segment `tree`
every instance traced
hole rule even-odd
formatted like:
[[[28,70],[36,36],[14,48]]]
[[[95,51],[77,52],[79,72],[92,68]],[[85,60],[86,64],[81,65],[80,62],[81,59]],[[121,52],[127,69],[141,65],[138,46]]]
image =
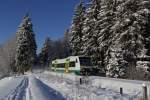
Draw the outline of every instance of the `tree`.
[[[135,77],[136,72],[137,60],[139,58],[145,57],[145,58],[150,56],[150,6],[149,8],[150,1],[148,0],[89,0],[91,1],[89,5],[84,14],[83,20],[77,21],[75,20],[80,17],[75,16],[79,13],[75,14],[75,15],[72,26],[70,31],[71,35],[71,48],[75,48],[73,49],[72,49],[74,54],[81,54],[83,55],[92,57],[93,61],[93,63],[97,65],[101,72],[106,72],[107,77],[124,78],[130,78],[134,79]],[[78,22],[82,23],[82,26],[78,27],[79,23]],[[77,33],[80,33],[80,37],[78,37]],[[76,30],[81,29],[80,32]],[[76,48],[79,47],[81,48]]]
[[[1,69],[0,74],[0,78],[4,76],[9,74],[9,66],[7,65],[7,61],[8,61],[4,53],[4,50],[1,46],[0,51],[0,71]]]
[[[93,33],[93,30],[95,26],[97,20],[97,16],[98,12],[97,12],[100,7],[98,6],[101,6],[97,4],[101,3],[97,1],[99,0],[91,0],[91,3],[90,3],[88,8],[85,13],[85,17],[86,19],[84,20],[83,33],[84,37],[83,35],[83,41],[84,43],[82,49],[83,47],[83,51],[84,55],[87,55],[88,56],[93,54],[93,52],[92,48],[97,47],[99,46],[95,45],[96,44],[97,44],[96,34]]]
[[[82,52],[81,46],[83,45],[82,39],[83,35],[82,29],[83,31],[83,22],[85,18],[84,17],[85,12],[85,8],[83,4],[82,0],[81,1],[79,5],[78,4],[75,10],[75,15],[74,15],[72,24],[70,30],[71,37],[70,38],[70,45],[72,50],[70,51],[72,51],[72,55],[82,55],[81,51]]]
[[[69,30],[70,29],[67,29],[64,34],[64,36],[62,40],[63,44],[62,42],[63,48],[61,49],[65,49],[63,51],[64,57],[67,57],[71,55],[71,50],[69,40],[70,35]]]
[[[91,1],[87,10],[86,11],[86,15],[85,13],[86,18],[84,22],[84,26],[83,33],[84,33],[83,40],[84,41],[83,48],[83,52],[85,56],[89,56],[92,57],[92,62],[93,60],[94,65],[98,65],[99,72],[100,74],[104,74],[105,72],[105,67],[103,63],[104,63],[104,52],[105,52],[101,46],[102,42],[99,38],[100,38],[100,33],[101,29],[102,29],[102,23],[103,25],[103,26],[105,25],[105,27],[103,27],[104,28],[108,27],[104,24],[104,21],[101,20],[105,20],[104,14],[103,13],[104,13],[104,11],[102,12],[102,7],[100,6],[103,6],[101,0],[91,0]],[[101,13],[102,13],[103,17],[100,17]]]
[[[148,26],[149,11],[149,7],[145,5],[149,5],[149,1],[148,0],[144,0],[146,2],[143,2],[143,0],[132,0],[127,1],[125,0],[121,0],[123,1],[118,1],[118,5],[116,6],[117,10],[116,17],[116,22],[117,24],[113,26],[113,41],[113,45],[111,45],[111,51],[120,56],[118,57],[120,58],[115,57],[116,60],[113,60],[117,62],[116,65],[113,66],[114,62],[108,64],[109,66],[107,67],[108,71],[108,73],[113,71],[111,69],[115,69],[116,71],[118,67],[115,67],[119,65],[120,66],[119,68],[123,70],[120,70],[125,72],[124,74],[120,76],[119,73],[117,76],[123,77],[126,76],[133,79],[135,78],[136,68],[136,62],[137,62],[136,58],[137,58],[140,56],[145,56],[146,53],[145,44],[143,41],[145,40],[145,37],[142,36],[147,33],[145,29],[148,29],[147,24]],[[122,57],[121,62],[123,62],[119,64],[118,62],[118,61]],[[122,66],[126,61],[127,65],[128,66]],[[109,62],[113,59],[114,59],[111,55]],[[117,53],[117,52],[121,52],[118,54]],[[112,52],[110,52],[110,53],[111,54]],[[113,77],[115,76],[110,76]],[[111,65],[111,68],[110,67]]]
[[[101,66],[105,66],[106,76],[113,77],[119,77],[121,76],[123,72],[120,71],[125,71],[124,69],[120,69],[127,63],[120,65],[121,62],[125,62],[120,60],[122,60],[122,57],[120,51],[120,45],[118,43],[118,34],[116,30],[117,27],[115,26],[118,26],[118,22],[119,20],[117,18],[117,9],[119,2],[116,0],[106,0],[101,2],[101,7],[99,15],[98,14],[99,21],[96,22],[96,26],[95,30],[97,31],[98,35],[98,39],[101,57],[100,58],[101,62]],[[121,74],[119,75],[117,74]]]
[[[64,50],[63,46],[64,48],[62,39],[56,39],[58,40],[54,41],[53,48],[54,48],[53,53],[53,59],[60,59],[64,58]]]
[[[50,57],[51,57],[52,44],[52,40],[48,37],[47,37],[44,44],[40,54],[39,55],[40,64],[44,66],[48,66],[51,59]]]
[[[10,39],[8,39],[10,40],[5,43],[4,44],[2,48],[3,50],[3,54],[5,57],[4,56],[5,60],[3,60],[7,65],[7,67],[9,71],[9,73],[14,72],[16,71],[15,62],[16,48],[16,36],[14,36]]]
[[[0,74],[0,78],[6,76],[8,76],[14,74],[12,73],[16,71],[15,62],[16,47],[16,36],[11,37],[8,41],[7,41],[1,45],[0,46],[0,70],[1,70]]]
[[[130,66],[129,67],[131,71],[129,74],[130,74],[130,78],[134,79],[136,77],[132,74],[135,74],[135,69],[137,60],[135,58],[142,56],[147,56],[147,52],[148,48],[145,48],[147,44],[143,41],[147,40],[145,36],[145,34],[149,34],[149,31],[147,31],[149,24],[150,11],[149,6],[146,6],[150,4],[150,1],[146,0],[130,0],[132,1],[125,2],[125,7],[128,12],[127,14],[122,14],[124,15],[123,20],[127,23],[122,25],[127,25],[126,28],[127,29],[123,32],[122,32],[120,40],[123,40],[121,41],[123,44],[123,48],[125,51],[124,57],[128,62]],[[128,60],[131,59],[133,60]],[[130,6],[131,5],[133,6]]]
[[[126,60],[124,60],[122,53],[122,48],[121,50],[120,46],[116,45],[114,46],[113,47],[113,48],[109,49],[109,56],[110,58],[106,67],[107,67],[106,75],[107,77],[120,78],[126,78],[127,68],[128,64]],[[115,46],[117,48],[114,49]]]
[[[19,25],[19,29],[17,33],[16,32],[17,40],[16,56],[15,60],[16,59],[17,72],[20,73],[24,74],[24,72],[28,70],[32,67],[36,54],[36,44],[33,30],[32,25],[31,19],[30,18],[28,14],[24,17],[24,18],[20,26]]]

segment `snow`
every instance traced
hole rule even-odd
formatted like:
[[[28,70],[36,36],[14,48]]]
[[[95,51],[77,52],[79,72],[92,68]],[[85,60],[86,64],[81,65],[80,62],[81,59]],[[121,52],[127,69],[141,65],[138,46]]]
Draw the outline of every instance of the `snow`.
[[[62,94],[60,94],[56,91],[49,87],[40,80],[34,77],[35,76],[30,76],[32,77],[29,77],[29,85],[27,89],[28,90],[27,95],[28,99],[26,100],[30,100],[32,98],[34,100],[62,100],[63,97],[60,95]],[[32,94],[33,93],[35,94]]]
[[[60,91],[63,95],[65,97],[69,99],[67,100],[76,100],[76,96],[79,97],[77,100],[120,100],[120,99],[127,100],[136,100],[142,97],[142,85],[143,83],[147,85],[149,90],[150,88],[150,84],[149,82],[141,81],[135,81],[119,79],[115,79],[100,77],[92,76],[87,78],[88,82],[88,84],[79,85],[79,78],[81,78],[81,76],[77,76],[72,74],[63,74],[50,72],[46,72],[42,75],[38,77],[42,80],[43,80],[44,83],[52,87],[56,90]],[[61,78],[57,81],[55,81],[51,80],[52,76],[53,78],[55,76]],[[123,89],[123,93],[125,94],[121,95],[119,93],[120,87],[124,88]],[[85,99],[84,97],[88,97],[88,99],[87,98]],[[49,76],[49,80],[48,78]]]
[[[0,81],[0,100],[65,100],[60,93],[54,90],[46,85],[41,81],[38,79],[33,75],[26,75],[28,76],[12,77],[5,78],[1,80]]]
[[[26,78],[24,77],[10,77],[0,80],[0,100],[22,100],[20,99],[25,97],[23,96],[24,94],[24,89],[25,89],[27,85],[26,84]]]
[[[30,73],[26,74],[28,75],[7,77],[1,80],[0,81],[0,100],[136,100],[141,99],[142,95],[142,90],[143,84],[148,87],[148,90],[150,90],[150,82],[142,81],[135,81],[119,79],[115,79],[102,77],[94,76],[87,77],[83,76],[77,76],[73,74],[67,74],[57,73],[46,71],[47,72],[37,73]],[[123,88],[123,92],[122,96],[119,92],[121,86]],[[81,85],[79,81],[81,77],[82,79],[82,83]]]

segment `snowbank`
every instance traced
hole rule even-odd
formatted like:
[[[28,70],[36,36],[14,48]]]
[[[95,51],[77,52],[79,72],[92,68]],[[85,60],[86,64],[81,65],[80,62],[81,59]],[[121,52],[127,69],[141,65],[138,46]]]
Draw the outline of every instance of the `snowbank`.
[[[142,81],[132,80],[116,79],[111,78],[97,77],[90,77],[91,81],[92,81],[92,85],[98,87],[110,89],[114,90],[119,92],[121,87],[123,88],[123,92],[126,94],[132,94],[136,96],[141,96],[142,94],[142,84],[145,84],[148,88],[148,93],[150,96],[150,90],[149,92],[150,88],[150,82]]]
[[[139,97],[143,96],[142,95],[143,90],[142,89],[142,84],[145,84],[147,86],[148,90],[148,94],[150,97],[150,82],[148,81],[144,81],[132,80],[120,79],[110,78],[102,77],[94,76],[90,76],[89,78],[88,76],[88,81],[90,81],[91,86],[97,88],[103,88],[108,90],[112,90],[118,92],[119,94],[120,88],[123,88],[123,93],[126,94],[132,95],[136,97],[138,96]],[[43,73],[57,76],[62,77],[66,79],[73,80],[71,81],[75,81],[79,80],[79,78],[83,77],[81,76],[77,76],[73,74],[65,74],[61,73],[49,72],[47,71]]]
[[[112,90],[108,90],[103,88],[98,88],[95,86],[90,85],[92,84],[80,84],[75,80],[74,82],[74,79],[79,76],[72,75],[74,74],[68,75],[70,74],[51,73],[45,72],[47,73],[41,73],[41,75],[36,75],[40,80],[49,86],[58,91],[68,100],[137,100],[137,98],[132,95],[127,95],[129,94],[124,95],[120,95],[119,93]],[[72,80],[70,80],[71,78]]]

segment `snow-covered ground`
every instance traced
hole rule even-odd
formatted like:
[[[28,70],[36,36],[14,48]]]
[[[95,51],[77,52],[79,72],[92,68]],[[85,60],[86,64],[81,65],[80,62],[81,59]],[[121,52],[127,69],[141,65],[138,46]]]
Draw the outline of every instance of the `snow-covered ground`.
[[[140,100],[142,96],[142,84],[144,83],[148,86],[148,90],[150,90],[150,82],[138,81],[121,80],[115,79],[105,78],[93,76],[89,77],[84,77],[78,76],[71,74],[62,74],[46,71],[48,72],[36,73],[33,74],[29,73],[27,75],[19,76],[6,77],[6,78],[0,80],[0,100]],[[122,96],[119,92],[120,87],[124,88],[123,89],[123,93]],[[79,79],[82,77],[84,81],[83,84],[80,84]]]
[[[138,100],[142,98],[143,90],[142,91],[142,86],[143,82],[148,88],[148,92],[150,89],[150,82],[140,81],[127,80],[119,79],[114,79],[101,77],[95,76],[87,77],[83,77],[69,74],[65,74],[49,72],[43,72],[45,73],[40,76],[38,74],[39,79],[40,79],[45,83],[52,87],[56,90],[60,91],[63,95],[65,97],[69,100],[108,100]],[[86,82],[88,83],[80,85],[79,82],[79,78],[85,78],[83,79],[88,81]],[[121,86],[123,89],[123,95],[120,95],[119,91]],[[57,78],[58,81],[54,81],[57,79],[53,79],[53,77]]]
[[[33,75],[24,75],[26,76],[15,77],[11,77],[5,78],[1,80],[0,81],[0,100],[65,100],[65,98],[57,91],[56,91],[42,82],[42,81],[38,79]]]

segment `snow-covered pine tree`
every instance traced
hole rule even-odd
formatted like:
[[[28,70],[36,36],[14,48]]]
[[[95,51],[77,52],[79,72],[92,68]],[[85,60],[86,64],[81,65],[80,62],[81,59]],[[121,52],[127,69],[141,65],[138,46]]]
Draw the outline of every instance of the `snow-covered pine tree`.
[[[32,67],[36,54],[36,44],[34,34],[33,32],[31,19],[30,18],[28,13],[24,18],[20,26],[19,25],[19,29],[16,34],[17,40],[16,46],[17,44],[16,53],[16,59],[15,57],[16,62],[17,72],[20,73],[24,74],[24,72],[28,70]]]
[[[67,57],[71,55],[71,50],[69,40],[70,35],[69,30],[68,28],[64,33],[64,36],[62,41],[63,41],[64,55],[64,57]]]
[[[95,26],[95,24],[97,20],[98,8],[101,8],[97,6],[100,6],[96,4],[98,4],[101,2],[97,2],[100,0],[90,0],[92,1],[88,4],[88,8],[86,9],[85,16],[86,19],[84,21],[83,31],[82,32],[84,33],[83,40],[84,43],[82,49],[83,47],[83,51],[84,55],[91,56],[93,54],[93,50],[91,50],[95,47],[96,47],[98,46],[94,46],[94,45],[97,40],[96,38],[94,41],[93,35],[94,35],[93,31],[95,30],[93,30]]]
[[[117,40],[113,43],[115,44],[111,46],[111,51],[116,52],[115,54],[117,54],[117,52],[121,52],[119,54],[122,59],[122,63],[119,65],[124,65],[126,62],[128,66],[120,67],[122,70],[124,74],[120,75],[116,75],[122,77],[123,77],[127,75],[128,74],[130,78],[134,78],[135,76],[136,59],[138,56],[145,55],[146,48],[145,50],[144,45],[144,39],[143,34],[145,34],[145,32],[146,24],[149,23],[148,20],[149,9],[145,6],[143,6],[150,2],[147,0],[127,0],[129,1],[123,0],[117,0],[118,3],[116,16],[117,20],[116,25],[113,26],[113,33],[117,35],[115,35],[113,36],[113,40]],[[115,57],[116,60],[111,60],[115,58],[113,58],[111,55],[111,59],[110,58],[109,62],[113,61],[112,62],[111,64],[110,62],[107,68],[108,70],[108,74],[111,75],[110,71],[111,72],[116,72],[116,71],[111,71],[115,69],[116,70],[117,66],[116,68],[113,68],[112,64],[114,67],[119,64],[117,62],[114,66],[115,62],[114,64],[115,61],[118,62],[119,58]],[[113,52],[109,53],[112,54],[112,53]],[[125,70],[129,69],[128,70],[128,71]]]
[[[33,33],[31,33],[30,34],[30,39],[31,43],[30,41],[31,54],[31,63],[33,67],[35,63],[36,65],[37,61],[37,56],[36,52],[37,48],[35,37],[35,34],[33,32],[33,29],[32,29],[29,31]]]
[[[145,23],[145,30],[143,35],[144,39],[145,48],[147,52],[146,51],[146,56],[149,57],[150,57],[150,27],[149,29],[150,25],[150,13],[145,13],[145,16],[147,16],[147,23]],[[150,7],[149,6],[150,4],[149,0],[145,0],[145,3],[142,3],[145,5],[143,5],[146,9],[147,7],[148,12],[150,12]],[[147,72],[148,71],[149,74],[150,72],[150,64],[146,64],[148,68]],[[150,62],[149,61],[149,63],[150,63]]]
[[[118,6],[120,3],[120,1],[118,0],[107,0],[103,2],[101,12],[99,16],[101,20],[99,21],[101,30],[99,35],[99,39],[100,47],[104,52],[106,69],[106,76],[111,77],[122,78],[126,77],[125,76],[126,69],[123,67],[127,65],[126,61],[123,58],[121,46],[118,39],[119,33],[116,31],[120,23],[119,24],[120,19],[118,19]]]
[[[81,0],[79,5],[77,5],[77,7],[75,9],[75,13],[74,15],[72,24],[70,30],[70,36],[71,34],[70,41],[70,45],[72,50],[70,51],[72,51],[72,55],[82,55],[82,52],[81,54],[82,50],[81,48],[83,44],[82,38],[83,36],[83,31],[82,33],[83,27],[83,22],[85,19],[84,14],[85,16],[85,8],[83,4],[82,0]]]
[[[115,41],[115,43],[109,47],[108,54],[110,55],[106,56],[109,58],[108,61],[106,68],[107,68],[106,75],[107,77],[122,78],[126,78],[127,68],[128,65],[126,64],[128,64],[127,61],[124,60],[123,56],[123,52],[121,46],[118,41]]]
[[[145,18],[146,19],[144,25],[145,26],[144,31],[143,38],[144,36],[144,41],[146,52],[146,57],[150,57],[150,8],[149,4],[150,6],[150,1],[148,0],[144,0],[142,4],[143,8],[146,8],[142,10],[144,11],[141,10],[141,12],[144,14],[142,14]],[[149,66],[148,71],[150,75],[150,64],[146,64],[147,66],[148,68]]]
[[[44,45],[43,43],[43,47],[40,54],[39,55],[39,61],[42,66],[48,66],[51,58],[50,57],[50,51],[52,47],[52,41],[48,36],[45,40]]]
[[[148,56],[146,55],[147,49],[145,46],[147,44],[143,43],[146,42],[148,36],[145,36],[145,34],[149,34],[149,32],[145,30],[149,28],[148,24],[150,23],[148,19],[149,19],[150,15],[150,10],[148,4],[149,6],[150,2],[149,0],[132,0],[127,2],[125,2],[125,7],[128,12],[129,13],[123,14],[125,16],[123,17],[124,21],[122,22],[126,23],[122,25],[128,25],[124,27],[126,27],[126,30],[124,32],[120,32],[123,34],[119,35],[122,37],[120,39],[123,44],[123,48],[125,51],[124,57],[127,62],[128,60],[129,66],[129,70],[130,70],[129,74],[129,78],[133,78],[132,79],[136,78],[135,73],[135,69],[137,61],[135,58],[143,56]]]
[[[98,60],[100,67],[103,68],[104,73],[106,70],[106,66],[108,63],[108,57],[109,59],[108,51],[110,46],[112,42],[112,32],[111,27],[115,24],[115,20],[116,16],[115,17],[116,8],[115,10],[116,2],[115,0],[101,0],[100,6],[102,7],[99,10],[98,16],[97,19],[98,19],[95,24],[94,31],[94,32],[92,33],[97,34],[98,40],[97,38],[98,43],[98,47],[96,48],[99,48],[100,54],[99,52],[100,58]]]
[[[99,12],[100,14],[101,4],[101,0],[91,0],[91,2],[89,4],[85,14],[86,20],[85,18],[83,32],[84,34],[83,39],[84,43],[82,49],[83,47],[83,53],[84,55],[92,57],[92,62],[93,60],[94,65],[98,65],[99,71],[100,73],[104,73],[104,66],[101,66],[101,60],[100,62],[101,56],[101,51],[99,47],[98,36],[99,33],[97,32],[99,31],[98,26],[96,26],[97,21],[101,20],[98,17]]]

